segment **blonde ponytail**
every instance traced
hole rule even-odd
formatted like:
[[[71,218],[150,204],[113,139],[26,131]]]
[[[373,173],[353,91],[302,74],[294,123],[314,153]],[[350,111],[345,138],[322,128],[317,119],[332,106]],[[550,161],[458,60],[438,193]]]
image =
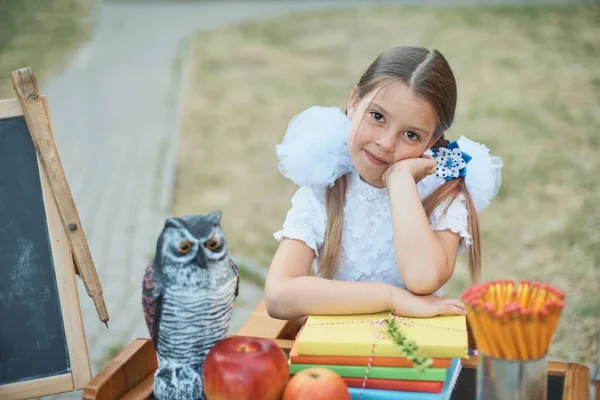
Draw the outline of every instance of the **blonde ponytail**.
[[[326,231],[323,250],[318,269],[320,276],[330,279],[333,277],[339,266],[341,255],[342,244],[343,214],[344,209],[346,192],[348,184],[348,180],[347,175],[343,175],[335,181],[333,187],[327,188],[326,197],[326,206],[327,220]]]

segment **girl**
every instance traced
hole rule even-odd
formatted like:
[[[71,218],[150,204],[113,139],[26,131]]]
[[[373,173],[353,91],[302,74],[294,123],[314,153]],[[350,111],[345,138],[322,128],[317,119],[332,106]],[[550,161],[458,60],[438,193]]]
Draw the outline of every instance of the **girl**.
[[[444,135],[453,122],[457,98],[455,78],[446,60],[438,51],[415,47],[395,47],[380,55],[370,66],[350,93],[346,113],[336,108],[312,107],[292,119],[282,143],[277,148],[280,172],[300,186],[294,197],[282,229],[274,235],[280,243],[269,270],[265,287],[265,300],[268,313],[274,318],[293,319],[312,314],[350,314],[379,312],[393,309],[397,315],[420,317],[448,314],[466,315],[460,300],[441,297],[444,285],[453,274],[457,254],[468,249],[472,283],[478,282],[480,274],[480,252],[477,213],[487,206],[500,187],[500,158],[490,156],[486,147],[463,137],[452,143],[446,141]]]

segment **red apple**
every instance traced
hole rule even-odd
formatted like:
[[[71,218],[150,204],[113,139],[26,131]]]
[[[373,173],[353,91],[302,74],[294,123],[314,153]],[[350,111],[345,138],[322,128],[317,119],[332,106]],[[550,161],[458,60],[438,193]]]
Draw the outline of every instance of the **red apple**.
[[[283,400],[303,400],[307,399],[316,400],[350,400],[351,396],[346,384],[338,374],[330,369],[318,367],[314,367],[300,371],[294,375],[288,383],[284,393]]]
[[[280,400],[290,376],[288,362],[285,354],[276,343],[269,339],[241,336],[232,336],[217,342],[208,353],[203,369],[203,378],[204,392],[207,400]]]

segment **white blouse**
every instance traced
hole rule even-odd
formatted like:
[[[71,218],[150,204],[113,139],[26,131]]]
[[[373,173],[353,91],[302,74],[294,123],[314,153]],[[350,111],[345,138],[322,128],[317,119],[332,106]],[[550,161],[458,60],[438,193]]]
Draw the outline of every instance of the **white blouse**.
[[[387,189],[376,188],[362,181],[357,172],[351,171],[344,209],[344,218],[342,232],[342,249],[340,265],[333,279],[345,281],[359,281],[382,282],[405,288],[396,263],[396,254],[393,241],[393,231],[389,199]],[[313,265],[313,271],[316,275],[325,236],[327,221],[325,198],[325,187],[304,186],[298,189],[292,199],[292,207],[287,214],[282,229],[273,235],[278,241],[285,237],[302,241],[315,251],[316,256]],[[430,219],[430,224],[433,230],[444,230],[448,229],[461,235],[461,252],[472,243],[468,230],[468,215],[464,198],[461,194],[451,205],[442,219],[443,204],[437,207]],[[423,187],[416,185],[422,199]],[[442,288],[437,294],[443,294]]]

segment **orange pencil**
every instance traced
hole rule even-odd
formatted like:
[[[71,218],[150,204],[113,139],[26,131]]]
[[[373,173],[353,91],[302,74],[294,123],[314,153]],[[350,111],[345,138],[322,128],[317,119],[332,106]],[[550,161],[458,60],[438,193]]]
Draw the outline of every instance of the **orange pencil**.
[[[544,301],[548,300],[549,294],[550,296],[549,289],[549,285],[545,283],[542,283],[540,287],[540,293],[542,296]]]
[[[497,311],[495,317],[496,326],[494,328],[497,335],[498,340],[501,344],[506,359],[515,359],[515,354],[516,350],[513,344],[514,343],[506,339],[510,338],[510,332],[508,329],[507,316],[504,311]]]
[[[548,335],[549,331],[548,316],[548,310],[544,307],[539,310],[539,317],[540,329],[541,331],[538,349],[538,353],[541,355],[546,355],[548,348]]]
[[[491,348],[488,342],[489,338],[486,332],[482,331],[483,327],[483,315],[482,317],[483,312],[480,305],[479,304],[472,306],[472,312],[467,316],[471,315],[469,320],[470,324],[473,329],[473,334],[477,343],[479,348],[486,354],[490,354]]]
[[[513,287],[512,292],[510,298],[511,303],[518,302],[518,291],[517,287]]]
[[[559,289],[558,288],[554,288],[554,290],[556,294],[562,302],[563,299],[564,301],[565,296],[564,292],[563,292]]]
[[[511,335],[508,322],[507,315],[504,311],[498,311],[496,314],[496,319],[498,326],[497,328],[501,336],[504,347],[506,351],[506,359],[513,360],[517,359],[517,350],[514,343],[511,339],[510,341]]]
[[[524,286],[522,294],[522,298],[520,299],[520,303],[523,308],[527,308],[527,301],[529,296],[530,286],[530,282],[528,281],[524,281],[523,284]]]
[[[521,309],[521,316],[523,323],[523,330],[525,335],[525,339],[529,354],[532,358],[536,356],[534,337],[534,332],[532,312],[530,309]]]
[[[545,305],[544,297],[542,294],[538,294],[532,305],[533,309],[533,311],[537,311],[544,307],[544,303]]]
[[[507,301],[512,302],[512,297],[514,285],[514,282],[510,280],[507,280],[506,283],[505,298],[506,296]]]
[[[527,347],[525,343],[524,335],[521,326],[521,321],[519,315],[520,307],[518,303],[512,303],[509,307],[509,311],[511,319],[511,324],[512,332],[511,337],[516,338],[517,346],[519,350],[519,359],[527,359],[528,355]]]
[[[550,341],[555,331],[556,327],[558,323],[559,317],[564,306],[564,303],[561,301],[554,301],[551,309],[552,311],[549,316],[549,339],[548,346],[550,345]]]
[[[529,308],[533,307],[533,303],[535,300],[539,287],[539,283],[537,282],[533,282],[532,285],[532,289],[530,293],[529,297],[527,301],[527,307]]]
[[[493,316],[494,310],[492,304],[488,302],[484,306],[483,318],[484,322],[485,330],[487,334],[490,339],[488,342],[490,346],[493,353],[492,356],[498,358],[502,358],[506,356],[505,350],[501,340],[498,340],[498,333],[495,322],[495,318]]]
[[[520,299],[522,298],[524,286],[523,283],[523,281],[521,281],[518,286],[516,300],[517,301],[520,303]]]
[[[497,299],[496,292],[495,283],[493,283],[489,285],[485,298],[485,301],[488,302],[492,303],[494,306],[497,305]]]

